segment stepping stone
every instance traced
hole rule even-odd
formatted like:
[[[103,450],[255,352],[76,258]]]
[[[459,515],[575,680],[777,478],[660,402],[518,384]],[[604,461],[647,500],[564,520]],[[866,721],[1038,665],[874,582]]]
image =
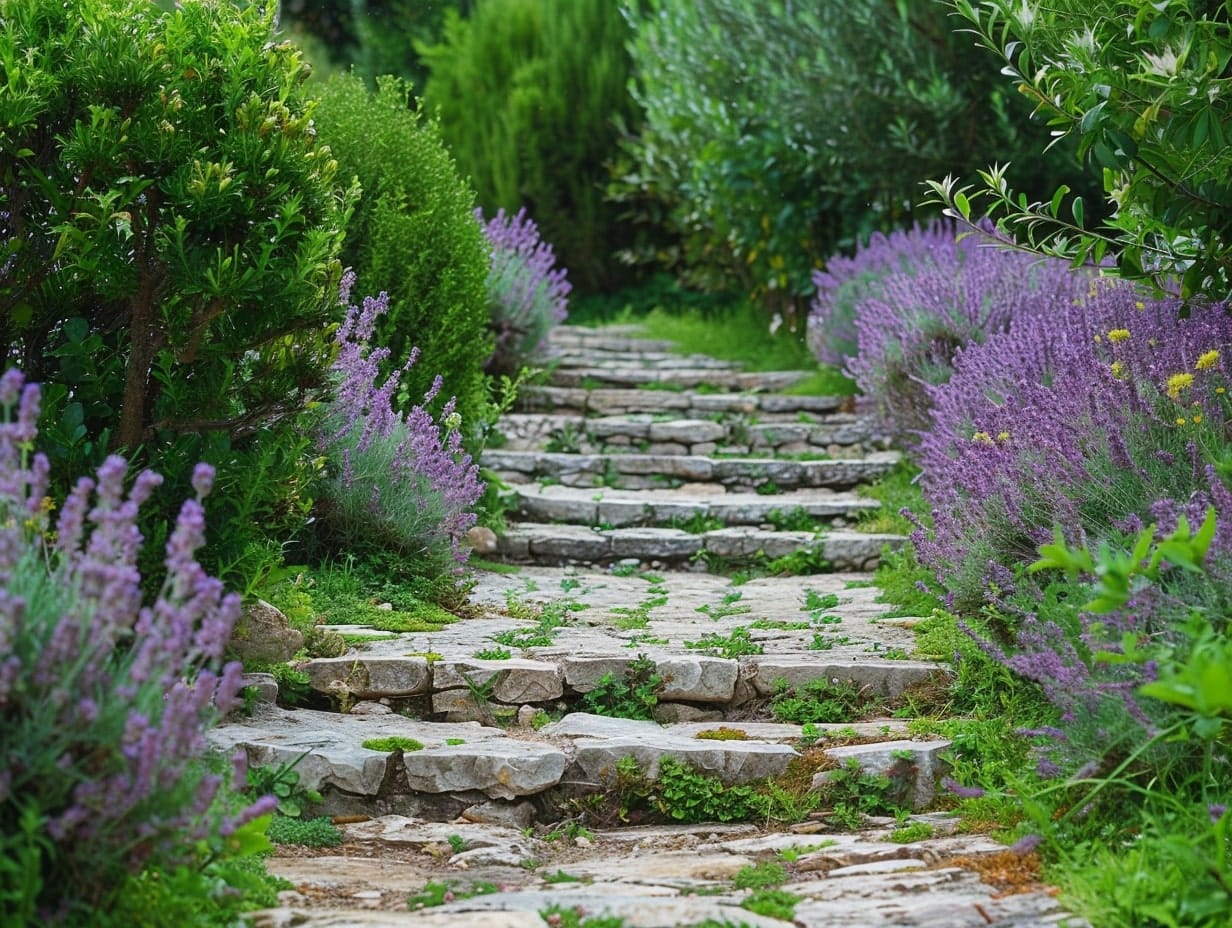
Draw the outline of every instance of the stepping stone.
[[[619,528],[634,525],[661,525],[674,519],[686,521],[698,517],[720,520],[727,525],[758,525],[769,522],[771,516],[801,513],[815,519],[848,518],[879,508],[879,503],[850,493],[819,489],[787,491],[769,497],[755,493],[727,492],[721,487],[697,483],[688,488],[633,491],[602,488],[598,489],[553,485],[521,484],[512,487],[504,497],[521,518],[534,522],[566,522],[588,525],[604,524]]]
[[[569,486],[599,486],[614,480],[622,481],[629,477],[686,482],[713,481],[732,488],[774,487],[779,490],[808,487],[849,488],[875,479],[889,472],[900,458],[896,452],[877,452],[856,460],[788,460],[768,458],[714,458],[697,455],[656,455],[648,454],[584,455],[546,452],[487,450],[480,461],[485,467],[525,482],[531,479],[550,479]]]
[[[816,549],[831,570],[841,571],[874,569],[885,546],[898,547],[906,541],[904,536],[832,530],[819,537],[813,533],[762,531],[748,527],[734,527],[696,534],[669,528],[619,528],[600,530],[573,524],[514,523],[498,536],[498,554],[511,561],[558,565],[573,563],[606,564],[628,559],[643,561],[678,562],[708,555],[741,562],[756,556],[779,558],[804,550]]]
[[[800,371],[745,372],[728,370],[676,368],[648,368],[639,366],[619,367],[606,365],[557,368],[551,372],[550,381],[556,387],[632,387],[654,385],[670,385],[683,389],[704,386],[736,391],[755,390],[782,390],[799,382],[807,375]]]
[[[818,657],[780,657],[764,655],[751,658],[750,662],[757,670],[751,681],[757,692],[763,695],[772,695],[781,680],[793,688],[801,688],[815,681],[829,681],[833,683],[850,683],[867,690],[870,696],[893,699],[899,697],[911,686],[929,683],[946,672],[940,665],[929,662],[910,660],[888,660],[865,657],[844,662],[838,662]]]
[[[616,388],[587,390],[576,387],[529,386],[519,392],[519,407],[523,410],[574,410],[599,415],[642,413],[660,414],[673,412],[690,417],[703,417],[718,413],[752,414],[757,413],[797,414],[801,413],[820,414],[834,412],[851,400],[847,397],[827,396],[797,396],[763,393],[735,393],[703,394],[654,390],[620,389]]]

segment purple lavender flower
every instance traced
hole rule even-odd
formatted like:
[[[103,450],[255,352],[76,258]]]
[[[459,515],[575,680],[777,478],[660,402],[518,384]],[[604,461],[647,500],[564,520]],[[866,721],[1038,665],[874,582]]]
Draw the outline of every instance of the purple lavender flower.
[[[422,402],[403,414],[393,408],[400,375],[419,359],[415,350],[404,366],[382,381],[378,367],[389,352],[369,345],[377,318],[388,309],[387,295],[365,297],[360,307],[351,306],[337,337],[339,351],[334,367],[336,382],[334,397],[318,435],[318,446],[330,460],[333,473],[324,488],[327,499],[326,519],[346,544],[372,544],[452,563],[460,570],[469,553],[461,541],[476,519],[473,509],[483,489],[476,464],[464,450],[453,398],[445,403],[437,419],[426,410],[443,388],[443,378],[437,375]]]
[[[552,246],[541,239],[537,227],[522,208],[510,218],[502,209],[486,224],[481,209],[476,209],[475,217],[482,226],[491,248],[491,262],[487,284],[492,326],[496,335],[495,349],[486,366],[491,372],[515,373],[539,354],[550,329],[564,320],[567,314],[567,298],[571,288],[564,269],[555,267],[556,259]]]
[[[941,784],[945,789],[959,798],[966,799],[975,799],[982,798],[985,794],[985,790],[979,787],[968,787],[947,776],[942,779]]]

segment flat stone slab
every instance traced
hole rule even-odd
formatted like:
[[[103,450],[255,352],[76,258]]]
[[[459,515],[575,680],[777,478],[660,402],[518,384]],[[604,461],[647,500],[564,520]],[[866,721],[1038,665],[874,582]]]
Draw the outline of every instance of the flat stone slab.
[[[412,738],[429,748],[444,747],[447,739],[459,739],[470,747],[491,740],[507,741],[504,731],[471,723],[448,724],[417,721],[396,715],[358,716],[310,710],[289,711],[268,707],[248,719],[233,719],[207,733],[210,743],[229,754],[239,747],[245,748],[251,766],[294,764],[304,788],[321,790],[332,788],[354,795],[376,797],[390,771],[391,754],[361,747],[364,740],[393,737]]]
[[[804,659],[799,657],[779,658],[771,656],[761,656],[751,662],[757,669],[752,681],[758,693],[767,695],[773,693],[781,681],[790,686],[800,688],[812,682],[822,680],[834,683],[851,683],[867,690],[870,696],[894,698],[900,696],[911,686],[930,682],[945,671],[937,663],[909,660],[888,660],[862,657],[843,662],[838,662],[821,658]]]
[[[448,745],[405,754],[403,760],[410,789],[431,793],[479,791],[492,798],[505,799],[534,795],[555,786],[560,780],[566,768],[566,755],[560,750],[550,745],[506,738],[483,741],[461,746]]]
[[[755,414],[760,412],[784,414],[808,413],[821,414],[837,411],[849,400],[845,397],[798,396],[764,393],[736,393],[718,394],[613,388],[587,390],[580,387],[526,386],[519,393],[519,407],[523,410],[571,410],[593,415],[620,415],[634,413],[673,413],[696,418],[704,418],[713,413]]]
[[[499,702],[516,705],[557,699],[563,694],[563,671],[556,662],[544,662],[513,658],[501,660],[443,660],[432,664],[432,684],[435,691],[456,689],[470,691],[472,687],[486,687],[490,689],[491,697]]]
[[[513,524],[498,536],[498,553],[511,560],[547,564],[585,563],[602,564],[628,559],[669,562],[693,559],[703,554],[734,560],[744,560],[757,556],[777,558],[805,550],[814,550],[831,570],[845,571],[874,569],[885,547],[897,548],[906,542],[903,536],[839,530],[827,532],[819,538],[812,532],[782,532],[745,526],[738,526],[695,534],[680,529],[645,527],[594,529],[582,525],[521,522]]]
[[[549,479],[570,486],[598,486],[623,477],[652,477],[689,482],[711,481],[733,488],[773,487],[777,489],[820,487],[843,489],[874,480],[890,471],[900,458],[896,452],[875,452],[863,458],[836,460],[790,460],[770,458],[715,458],[699,455],[669,454],[573,454],[554,452],[487,450],[482,455],[482,465],[503,474],[520,476],[524,479]]]
[[[431,675],[426,657],[375,658],[359,655],[334,658],[315,658],[302,667],[309,676],[309,684],[314,690],[328,695],[341,696],[345,694],[361,699],[378,699],[384,697],[408,696],[429,692],[431,688]]]
[[[504,496],[520,518],[530,522],[565,522],[591,526],[603,524],[615,527],[644,526],[662,526],[673,520],[717,519],[729,526],[761,525],[788,514],[802,514],[815,519],[848,518],[878,508],[878,502],[851,493],[824,489],[801,489],[765,496],[750,492],[728,491],[722,485],[694,484],[678,489],[648,489],[639,491],[554,485],[522,484],[511,487]]]

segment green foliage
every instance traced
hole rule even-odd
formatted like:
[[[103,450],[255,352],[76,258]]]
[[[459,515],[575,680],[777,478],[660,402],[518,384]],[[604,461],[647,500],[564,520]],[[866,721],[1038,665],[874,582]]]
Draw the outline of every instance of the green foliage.
[[[776,887],[787,881],[787,870],[782,864],[775,861],[764,861],[757,864],[748,865],[740,869],[733,878],[733,886],[737,889],[749,889],[756,890]]]
[[[621,123],[631,122],[635,111],[626,87],[628,78],[627,29],[617,5],[609,0],[482,0],[468,19],[449,17],[441,44],[420,51],[431,72],[423,95],[429,107],[439,109],[443,134],[457,158],[462,172],[470,177],[488,214],[502,207],[512,214],[524,205],[539,226],[544,240],[552,243],[577,290],[609,289],[617,279],[608,256],[625,241],[615,206],[604,200],[603,187]]]
[[[512,652],[507,648],[498,647],[494,648],[482,649],[474,653],[474,658],[482,660],[507,660],[512,656]]]
[[[926,822],[918,821],[896,827],[887,837],[890,842],[906,844],[926,840],[933,837],[933,827]]]
[[[367,739],[362,742],[362,747],[369,750],[385,752],[391,752],[395,751],[410,752],[422,750],[424,746],[421,742],[413,738],[402,736],[390,736],[382,738]]]
[[[654,1],[624,5],[635,30],[631,47],[638,78],[633,94],[646,111],[641,131],[621,140],[625,156],[614,168],[614,192],[644,224],[666,227],[678,242],[629,256],[681,269],[689,282],[708,288],[735,287],[790,315],[804,307],[817,257],[851,245],[872,230],[910,221],[919,181],[943,171],[967,172],[991,158],[1006,159],[1031,151],[1031,165],[1054,187],[1058,170],[1072,175],[1065,156],[1040,158],[1044,132],[1029,125],[1028,107],[1001,86],[994,63],[953,30],[945,8],[928,0],[907,0],[888,6],[878,0],[861,0],[825,10],[805,4],[751,0]]]
[[[664,684],[663,678],[658,674],[655,663],[643,654],[639,654],[636,660],[631,661],[621,676],[610,673],[603,675],[592,690],[583,695],[582,704],[584,711],[600,715],[635,719],[650,720]]]
[[[793,919],[796,907],[801,901],[800,897],[786,890],[772,889],[759,889],[750,894],[746,899],[742,900],[741,907],[756,914],[789,922]]]
[[[860,487],[858,491],[861,496],[875,500],[881,504],[879,508],[861,512],[857,519],[858,530],[876,533],[910,534],[916,527],[900,513],[905,508],[916,512],[927,510],[919,483],[920,469],[906,461],[900,461],[892,470],[872,483]]]
[[[684,641],[684,648],[700,651],[711,656],[734,659],[747,655],[762,654],[764,649],[761,644],[752,640],[750,630],[745,627],[736,627],[727,635],[720,635],[716,633],[707,633],[696,641]]]
[[[855,758],[850,758],[845,765],[828,773],[827,778],[821,789],[826,803],[833,810],[829,819],[836,825],[854,830],[862,827],[866,815],[892,815],[901,812],[899,797],[902,788],[890,775],[866,773]]]
[[[1227,134],[1232,112],[1224,88],[1232,52],[1227,4],[1190,0],[1160,3],[1147,0],[1065,0],[1042,7],[1024,6],[1010,0],[951,0],[950,4],[977,36],[977,41],[1000,57],[1004,70],[1057,136],[1074,140],[1087,163],[1102,173],[1104,198],[1111,214],[1101,229],[1087,223],[1085,214],[1093,205],[1064,186],[1034,202],[1010,189],[1006,167],[996,166],[983,173],[982,188],[961,187],[952,179],[930,185],[949,213],[968,221],[990,211],[1003,230],[1025,237],[1030,246],[1080,262],[1113,256],[1123,276],[1150,279],[1168,288],[1179,278],[1183,295],[1226,299],[1232,290],[1232,156]]]
[[[501,889],[495,884],[484,881],[478,881],[466,888],[458,887],[452,884],[435,881],[428,881],[420,892],[409,897],[407,906],[412,910],[434,907],[458,900],[497,893]]]
[[[313,105],[301,89],[306,70],[296,48],[272,41],[268,15],[222,3],[191,3],[167,13],[139,0],[77,0],[57,5],[38,0],[7,3],[0,38],[0,231],[5,266],[0,282],[0,342],[28,376],[47,385],[47,433],[56,482],[65,482],[118,448],[151,462],[167,477],[145,535],[157,542],[201,459],[218,467],[208,565],[240,585],[278,561],[278,548],[302,523],[310,474],[296,415],[322,385],[331,350],[326,331],[334,315],[341,227],[350,200],[335,188],[337,166],[312,131]]]
[[[665,757],[660,762],[653,802],[658,811],[672,820],[687,823],[744,821],[756,817],[758,809],[755,789],[747,785],[724,785],[718,778],[701,773],[669,757]]]
[[[835,609],[839,604],[839,597],[833,593],[822,594],[813,589],[806,589],[803,602],[802,611],[817,613]]]
[[[355,72],[372,85],[383,75],[394,75],[403,78],[421,94],[428,75],[427,68],[419,54],[418,48],[440,41],[448,12],[465,15],[473,0],[434,0],[428,4],[420,0],[350,0],[356,44],[352,60]]]
[[[438,124],[410,105],[406,86],[392,77],[379,80],[376,92],[370,94],[358,76],[337,76],[322,88],[316,119],[321,138],[327,140],[345,178],[356,177],[364,192],[348,223],[343,259],[357,274],[354,293],[388,293],[390,310],[377,321],[375,342],[391,351],[389,366],[401,366],[415,347],[421,352],[417,364],[401,376],[398,403],[405,408],[421,400],[438,374],[446,377],[446,388],[430,411],[437,412],[449,395],[455,395],[468,447],[475,447],[485,413],[486,389],[482,365],[487,357],[487,295],[488,251],[481,229],[472,214],[474,196],[445,147]]]
[[[710,729],[697,732],[694,737],[700,740],[726,741],[739,740],[747,740],[749,736],[743,729],[731,728],[725,726],[721,726],[715,729]]]
[[[450,834],[447,839],[448,843],[453,854],[457,854],[461,853],[467,849],[467,841],[459,835],[455,834]]]
[[[271,842],[278,845],[293,845],[313,847],[335,847],[343,842],[343,833],[334,826],[328,815],[307,819],[278,814],[271,818],[266,833]]]
[[[780,680],[772,697],[770,709],[775,718],[781,722],[804,723],[836,723],[853,721],[869,713],[872,703],[861,688],[850,682],[833,683],[826,679],[817,679],[795,689]]]
[[[273,796],[277,801],[277,810],[280,815],[290,818],[299,818],[308,805],[322,802],[320,791],[303,787],[300,783],[300,773],[294,768],[305,755],[301,755],[293,761],[277,765],[249,766],[246,772],[247,794],[255,799],[264,796]]]

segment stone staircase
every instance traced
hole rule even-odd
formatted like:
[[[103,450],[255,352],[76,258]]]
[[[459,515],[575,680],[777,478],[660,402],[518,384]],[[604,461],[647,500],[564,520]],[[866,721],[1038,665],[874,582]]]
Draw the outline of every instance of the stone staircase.
[[[497,538],[495,556],[517,566],[512,572],[480,571],[468,615],[436,632],[380,636],[345,655],[303,664],[320,707],[288,711],[267,703],[211,733],[220,749],[245,748],[252,764],[295,764],[302,785],[324,794],[318,812],[342,817],[347,842],[341,852],[282,852],[270,868],[297,883],[284,907],[258,915],[259,926],[437,925],[552,926],[554,906],[622,919],[625,926],[684,926],[711,923],[786,928],[789,922],[740,908],[748,893],[730,886],[740,869],[789,853],[796,925],[1032,926],[1061,924],[1065,916],[1050,895],[1030,883],[1005,896],[969,860],[1004,858],[1006,850],[982,837],[952,835],[953,819],[934,811],[949,742],[912,736],[908,721],[891,714],[943,692],[945,669],[914,657],[913,619],[886,619],[868,574],[885,546],[903,539],[855,531],[854,518],[874,505],[854,489],[892,467],[896,455],[838,399],[775,393],[800,378],[795,372],[750,375],[721,360],[673,355],[668,344],[635,338],[632,329],[557,329],[552,384],[525,392],[522,408],[499,425],[508,442],[482,459],[507,485],[508,526]],[[735,787],[794,772],[819,791],[846,762],[891,779],[899,799],[934,836],[907,846],[886,840],[895,821],[870,819],[860,833],[831,832],[825,807],[786,831],[755,824],[633,827],[612,819],[632,763],[651,782],[669,760]],[[850,715],[805,726],[775,719],[777,700],[808,692],[846,694]],[[408,913],[407,897],[441,880],[458,888],[437,905]],[[779,557],[803,558],[815,575],[776,576],[757,571]],[[615,700],[638,701],[651,720],[611,717]],[[397,750],[376,749],[373,740],[401,738]],[[334,627],[358,636],[372,629]]]

